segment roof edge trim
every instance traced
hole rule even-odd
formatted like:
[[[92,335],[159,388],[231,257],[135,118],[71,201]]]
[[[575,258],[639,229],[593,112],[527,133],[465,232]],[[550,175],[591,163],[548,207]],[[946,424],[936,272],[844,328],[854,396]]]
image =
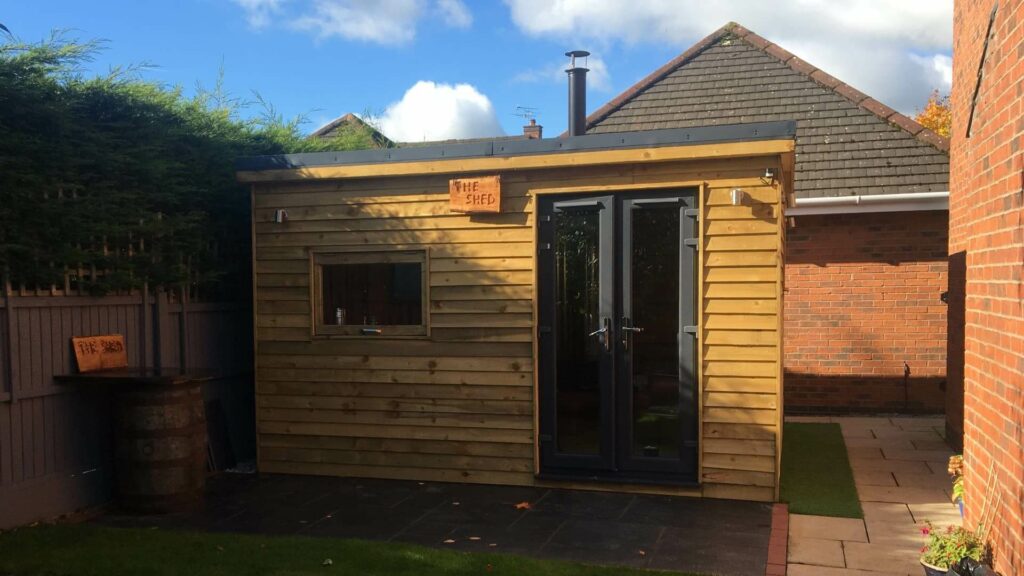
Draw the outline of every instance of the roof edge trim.
[[[411,148],[373,149],[353,151],[305,153],[237,158],[235,169],[240,172],[279,170],[300,170],[306,168],[481,158],[493,157],[528,156],[577,152],[751,141],[794,139],[796,134],[795,120],[677,129],[654,130],[578,136],[567,138],[532,140],[502,140],[468,143],[457,143]]]

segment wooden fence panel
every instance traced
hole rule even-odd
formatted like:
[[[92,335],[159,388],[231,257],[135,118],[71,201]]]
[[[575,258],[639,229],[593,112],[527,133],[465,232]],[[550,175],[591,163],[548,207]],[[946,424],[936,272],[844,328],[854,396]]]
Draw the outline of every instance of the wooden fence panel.
[[[182,338],[182,306],[162,293],[103,297],[18,295],[9,293],[0,300],[0,529],[48,518],[105,501],[111,492],[111,416],[109,398],[101,392],[53,384],[53,375],[75,372],[70,337],[116,333],[124,334],[131,366],[180,367],[183,358],[189,368],[218,370],[232,376],[217,384],[208,395],[237,403],[227,408],[230,416],[241,423],[241,432],[232,429],[233,440],[244,447],[246,434],[252,435],[252,408],[244,404],[251,395],[251,314],[245,305],[218,303],[186,303],[186,338]]]

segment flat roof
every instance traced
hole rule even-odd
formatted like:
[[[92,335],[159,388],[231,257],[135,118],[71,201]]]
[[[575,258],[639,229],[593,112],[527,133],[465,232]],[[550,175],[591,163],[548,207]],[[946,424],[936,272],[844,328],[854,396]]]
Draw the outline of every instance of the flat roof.
[[[283,170],[348,165],[494,157],[519,156],[605,150],[749,141],[793,139],[796,134],[796,121],[777,121],[690,128],[666,129],[587,135],[548,139],[519,140],[497,139],[486,141],[458,142],[416,147],[258,156],[238,158],[235,165],[237,171]]]

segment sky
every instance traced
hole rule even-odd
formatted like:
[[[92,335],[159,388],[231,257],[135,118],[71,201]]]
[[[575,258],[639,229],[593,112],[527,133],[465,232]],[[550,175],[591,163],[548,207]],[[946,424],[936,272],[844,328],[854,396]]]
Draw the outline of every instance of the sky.
[[[591,112],[729,21],[737,22],[880,101],[912,116],[922,108],[932,90],[949,91],[951,79],[952,0],[600,0],[48,0],[0,2],[0,21],[21,41],[37,43],[59,29],[69,38],[103,41],[104,48],[88,66],[87,73],[102,73],[117,65],[146,64],[145,78],[193,92],[197,85],[212,87],[223,69],[223,85],[232,96],[251,102],[258,95],[286,118],[303,117],[306,133],[347,112],[372,117],[385,135],[400,142],[519,134],[529,112],[552,138],[566,129],[566,50],[590,50],[587,107]],[[252,104],[242,114],[259,114],[260,108]]]

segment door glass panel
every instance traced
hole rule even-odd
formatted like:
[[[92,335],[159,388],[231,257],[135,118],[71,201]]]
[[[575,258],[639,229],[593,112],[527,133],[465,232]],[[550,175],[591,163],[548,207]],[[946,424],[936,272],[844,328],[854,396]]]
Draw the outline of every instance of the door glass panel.
[[[578,454],[596,454],[600,453],[601,411],[601,350],[598,338],[588,335],[600,325],[600,211],[592,209],[574,209],[566,211],[556,211],[554,215],[555,282],[556,372],[556,442],[558,452]]]
[[[680,270],[680,210],[677,204],[660,207],[643,207],[631,210],[631,256],[630,261],[631,311],[624,311],[634,325],[643,331],[631,334],[629,350],[632,370],[632,456],[644,458],[677,458],[679,454],[680,430],[680,365],[678,335],[681,331],[679,326]]]

